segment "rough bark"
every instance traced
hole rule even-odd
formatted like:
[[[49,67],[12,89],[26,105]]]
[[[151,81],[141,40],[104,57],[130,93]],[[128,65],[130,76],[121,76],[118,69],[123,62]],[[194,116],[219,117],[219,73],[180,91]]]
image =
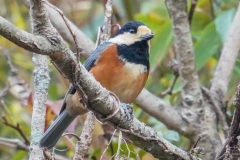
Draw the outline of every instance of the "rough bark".
[[[210,104],[205,101],[201,92],[200,85],[198,81],[198,76],[196,71],[194,51],[193,46],[188,19],[187,6],[187,0],[167,0],[167,4],[169,13],[172,20],[173,26],[174,38],[175,38],[174,42],[176,54],[177,59],[179,64],[178,69],[179,73],[181,86],[182,86],[181,95],[182,100],[180,105],[181,107],[181,116],[185,123],[187,130],[184,132],[182,134],[188,137],[191,141],[195,142],[197,139],[199,134],[203,134],[205,135],[197,145],[204,148],[204,159],[214,159],[216,155],[219,151],[221,146],[221,142],[219,137],[217,128],[216,115]]]
[[[30,149],[29,147],[30,153],[29,160],[42,160],[43,158],[42,150],[39,146],[39,141],[41,138],[45,128],[46,101],[48,93],[48,89],[50,82],[50,78],[48,72],[48,67],[47,56],[34,53],[32,58],[34,66],[34,95],[33,110],[31,124],[31,134]],[[48,28],[47,24],[48,19],[46,17],[45,13],[42,8],[38,1],[31,1],[30,4],[30,13],[32,30],[33,34],[40,34],[44,31],[44,27]],[[37,17],[34,13],[34,12],[38,12],[43,15],[41,16]],[[41,20],[43,24],[42,24],[37,21]],[[43,28],[42,30],[40,29]]]
[[[92,112],[88,112],[88,115],[84,123],[83,131],[82,132],[80,137],[80,141],[76,144],[76,148],[75,153],[73,160],[82,160],[85,158],[85,154],[86,155],[90,145],[91,145],[92,140],[92,136],[94,127],[94,123],[95,117],[93,113]]]
[[[211,82],[211,85],[210,90],[212,93],[217,102],[219,107],[224,110],[225,104],[225,98],[232,73],[236,62],[240,47],[240,22],[239,24],[240,15],[239,6],[236,13],[236,14],[230,29],[229,34],[223,48],[218,64],[214,73],[214,76]]]

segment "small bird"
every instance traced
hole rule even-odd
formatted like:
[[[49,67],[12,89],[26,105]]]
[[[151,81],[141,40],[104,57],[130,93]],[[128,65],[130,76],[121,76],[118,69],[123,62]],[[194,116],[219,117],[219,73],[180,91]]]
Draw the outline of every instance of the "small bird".
[[[150,65],[149,62],[150,40],[155,36],[150,29],[144,24],[140,22],[136,21],[131,21],[126,24],[108,41],[101,44],[97,47],[83,65],[91,73],[92,73],[96,80],[100,82],[100,84],[108,90],[112,92],[118,97],[121,102],[126,103],[132,103],[136,98],[142,90],[146,82],[149,72]],[[54,147],[60,137],[65,130],[70,124],[77,116],[88,112],[88,110],[84,108],[78,106],[82,106],[79,101],[79,96],[77,93],[75,88],[71,85],[67,92],[65,96],[63,105],[60,114],[57,118],[44,134],[40,141],[40,147],[44,147],[49,149]]]

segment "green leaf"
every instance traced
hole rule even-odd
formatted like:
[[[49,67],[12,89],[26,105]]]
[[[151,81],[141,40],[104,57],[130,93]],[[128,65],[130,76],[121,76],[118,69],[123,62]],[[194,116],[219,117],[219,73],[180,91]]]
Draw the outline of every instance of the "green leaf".
[[[218,33],[219,34],[222,41],[222,43],[224,43],[228,35],[229,30],[231,26],[233,18],[234,18],[235,13],[235,9],[233,8],[232,8],[218,16],[215,21],[216,29]]]
[[[195,12],[193,16],[192,22],[191,29],[192,32],[201,31],[203,31],[201,30],[211,22],[211,18],[206,14],[199,12]]]
[[[143,157],[147,152],[143,150],[140,150],[138,153],[139,156],[142,160]]]
[[[198,41],[194,44],[196,59],[196,66],[197,70],[201,69],[205,64],[218,50],[221,45],[221,41],[218,34],[217,33],[215,29],[215,23],[213,22],[204,28],[204,29],[200,37],[199,41]]]
[[[159,26],[159,30],[155,33],[154,32],[155,36],[152,41],[151,44],[152,45],[150,55],[150,61],[152,68],[154,68],[156,64],[160,61],[162,61],[166,54],[170,46],[172,45],[173,41],[172,29],[171,25],[171,21],[169,19],[168,22],[167,20],[163,26]]]
[[[21,159],[22,160],[26,159],[27,152],[25,151],[17,151],[12,159],[13,160],[20,160]]]
[[[163,137],[168,140],[173,141],[179,141],[180,137],[178,132],[171,130],[169,130]]]

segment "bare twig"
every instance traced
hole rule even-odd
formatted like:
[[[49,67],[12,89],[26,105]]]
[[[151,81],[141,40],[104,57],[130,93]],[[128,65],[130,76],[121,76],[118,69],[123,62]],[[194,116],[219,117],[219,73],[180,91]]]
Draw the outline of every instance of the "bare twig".
[[[115,157],[116,160],[120,159],[120,152],[122,140],[122,133],[123,132],[119,131],[118,142],[118,146],[117,151]]]
[[[170,87],[159,95],[162,97],[163,97],[168,94],[171,95],[172,93],[172,91],[178,77],[179,77],[179,73],[178,68],[179,67],[178,62],[176,59],[173,59],[169,61],[168,65],[173,71],[174,76],[175,76],[173,81]]]
[[[188,20],[189,18],[189,24],[191,25],[194,12],[197,4],[198,0],[191,0],[191,5],[189,13],[189,15]]]
[[[9,85],[8,85],[3,89],[1,90],[0,95],[0,99],[1,99],[7,95],[10,89]]]
[[[18,139],[11,139],[0,137],[0,145],[3,146],[9,147],[21,150],[29,151],[29,146],[25,143],[24,143]]]
[[[203,93],[206,97],[207,98],[209,99],[212,104],[217,115],[217,117],[219,121],[222,126],[222,127],[224,134],[225,138],[227,137],[228,133],[228,131],[229,127],[227,123],[226,118],[220,107],[217,105],[216,101],[212,96],[210,91],[206,88],[202,86],[201,85],[201,89]]]
[[[80,160],[84,159],[85,155],[86,155],[88,150],[90,146],[92,141],[92,137],[94,126],[94,121],[95,117],[93,113],[92,112],[88,112],[87,118],[85,122],[84,121],[84,125],[83,130],[81,134],[80,139],[77,144],[76,147],[75,154],[73,160]]]
[[[198,143],[204,135],[205,134],[200,134],[198,138],[193,147],[194,148],[196,148]]]
[[[21,100],[21,104],[25,105],[27,104],[27,100],[29,96],[30,93],[29,88],[28,86],[20,76],[17,69],[13,64],[10,56],[6,49],[3,49],[0,47],[1,52],[3,53],[7,60],[8,65],[10,69],[10,75],[8,77],[8,83],[6,87],[2,90],[0,94],[0,98],[5,96],[8,92],[12,93],[15,97]]]
[[[9,65],[10,69],[12,74],[14,74],[19,71],[17,69],[12,63],[12,61],[10,55],[6,53],[6,51],[0,47],[1,50],[5,57],[6,57],[8,65]]]
[[[202,154],[203,156],[202,150],[203,152],[203,148],[201,147],[197,147],[198,142],[199,142],[204,135],[205,134],[200,134],[197,140],[194,145],[190,151],[190,154]]]
[[[80,139],[76,134],[72,133],[64,133],[62,136],[62,137],[67,136],[69,135],[74,137],[75,138],[79,141],[80,141]]]
[[[230,29],[229,32],[228,36],[225,43],[219,60],[215,71],[213,79],[212,78],[211,83],[210,91],[211,91],[213,96],[216,100],[218,106],[222,109],[224,109],[225,104],[224,99],[225,101],[225,96],[228,90],[228,87],[231,77],[238,55],[240,48],[240,25],[239,21],[240,17],[240,7],[239,5],[237,10]]]
[[[107,41],[110,37],[111,35],[111,22],[113,9],[112,8],[113,4],[113,0],[108,0],[105,6],[105,16],[103,24],[101,28],[102,31],[100,35],[100,43]]]
[[[169,94],[170,96],[172,93],[172,91],[177,80],[179,75],[174,75],[174,79],[171,85],[167,90],[163,91],[160,95],[160,97],[163,97]]]
[[[238,141],[237,136],[239,136],[240,134],[240,116],[240,84],[239,82],[235,96],[233,103],[233,104],[235,107],[235,109],[231,125],[229,134],[227,139],[221,151],[217,157],[216,156],[216,160],[220,160],[224,158],[224,156],[228,155],[227,151],[228,147],[233,147],[233,146],[238,144]]]
[[[126,146],[128,152],[127,159],[131,158],[130,157],[130,154],[131,152],[125,139],[123,137],[122,139]],[[134,154],[136,154],[135,152]]]
[[[10,127],[17,131],[21,136],[24,140],[24,143],[27,145],[31,144],[30,143],[28,139],[27,139],[20,126],[17,122],[17,125],[16,126],[8,122],[9,121],[5,118],[7,117],[2,117],[3,121],[3,122],[5,125]]]
[[[114,137],[117,130],[115,129],[109,142],[107,145],[107,146],[103,152],[100,158],[100,160],[102,160],[103,157],[108,148],[112,141]]]

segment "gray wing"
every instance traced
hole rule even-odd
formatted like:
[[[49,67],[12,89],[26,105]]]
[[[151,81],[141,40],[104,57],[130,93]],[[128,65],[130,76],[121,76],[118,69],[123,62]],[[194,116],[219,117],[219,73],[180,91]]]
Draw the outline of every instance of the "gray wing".
[[[93,51],[93,52],[88,59],[84,62],[83,66],[89,71],[94,65],[95,62],[99,57],[104,50],[111,44],[113,43],[110,42],[105,42],[101,44]]]
[[[65,96],[63,104],[59,115],[55,121],[53,123],[47,130],[42,137],[40,141],[40,147],[45,147],[49,149],[50,149],[54,147],[58,140],[66,129],[77,116],[78,115],[69,116],[66,109],[66,97],[70,94],[75,94],[76,90],[72,84],[71,84]],[[113,43],[109,42],[104,42],[96,48],[89,58],[87,59],[83,65],[88,71],[94,66],[96,61],[104,50],[111,44]]]

